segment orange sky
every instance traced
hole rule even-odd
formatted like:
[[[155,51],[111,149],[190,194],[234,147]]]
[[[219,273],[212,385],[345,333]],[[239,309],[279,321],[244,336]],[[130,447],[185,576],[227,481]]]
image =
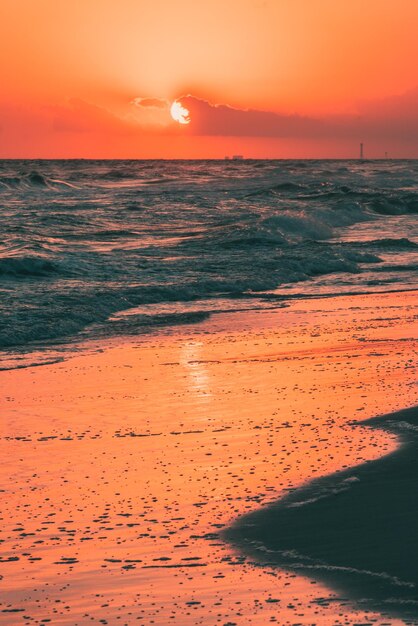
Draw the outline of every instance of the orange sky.
[[[358,155],[358,141],[364,141],[369,156],[418,156],[418,0],[5,0],[0,1],[0,157],[122,157],[153,158],[221,157],[234,151],[257,157],[341,157]],[[192,119],[189,125],[179,125],[169,117],[168,106],[174,99],[187,96]],[[146,107],[140,98],[158,99]]]

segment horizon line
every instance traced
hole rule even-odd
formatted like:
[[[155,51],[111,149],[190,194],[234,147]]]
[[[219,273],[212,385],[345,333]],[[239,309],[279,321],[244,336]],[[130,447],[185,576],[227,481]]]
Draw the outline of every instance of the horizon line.
[[[243,157],[239,159],[235,159],[228,157],[0,157],[0,162],[3,161],[224,161],[230,163],[241,163],[244,161],[350,161],[359,162],[382,161],[414,161],[418,160],[418,155],[413,157],[403,157],[399,156],[393,157],[382,156],[374,157],[297,157]]]

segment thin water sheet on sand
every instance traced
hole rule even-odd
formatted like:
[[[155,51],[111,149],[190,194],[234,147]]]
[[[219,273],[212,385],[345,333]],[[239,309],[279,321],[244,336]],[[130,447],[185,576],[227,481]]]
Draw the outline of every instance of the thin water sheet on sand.
[[[258,563],[223,540],[220,534],[238,518],[271,503],[311,480],[373,460],[397,448],[396,436],[380,430],[348,425],[352,420],[390,412],[418,402],[412,359],[416,356],[416,293],[298,301],[277,311],[215,316],[201,324],[110,347],[94,354],[83,352],[61,363],[1,372],[1,459],[2,519],[0,551],[1,598],[0,622],[6,625],[51,623],[58,624],[177,624],[181,626],[231,624],[356,624],[381,619],[377,614],[344,599],[311,577]],[[390,624],[404,624],[404,620],[390,617]]]

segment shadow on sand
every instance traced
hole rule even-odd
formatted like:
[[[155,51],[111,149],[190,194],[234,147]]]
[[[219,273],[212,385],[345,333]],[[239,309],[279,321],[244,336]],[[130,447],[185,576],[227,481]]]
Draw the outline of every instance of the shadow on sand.
[[[360,423],[364,425],[396,433],[402,444],[394,453],[352,469],[316,480],[286,496],[273,505],[242,517],[224,533],[224,538],[259,563],[297,572],[323,582],[346,597],[355,600],[364,608],[376,610],[387,616],[398,616],[415,620],[418,616],[418,406]]]

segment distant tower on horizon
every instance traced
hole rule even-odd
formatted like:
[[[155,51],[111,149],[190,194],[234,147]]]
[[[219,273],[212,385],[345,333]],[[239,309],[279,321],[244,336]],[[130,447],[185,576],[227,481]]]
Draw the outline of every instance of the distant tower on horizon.
[[[360,160],[364,160],[364,155],[363,144],[361,141],[360,146]]]

